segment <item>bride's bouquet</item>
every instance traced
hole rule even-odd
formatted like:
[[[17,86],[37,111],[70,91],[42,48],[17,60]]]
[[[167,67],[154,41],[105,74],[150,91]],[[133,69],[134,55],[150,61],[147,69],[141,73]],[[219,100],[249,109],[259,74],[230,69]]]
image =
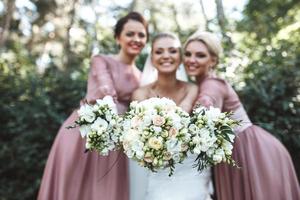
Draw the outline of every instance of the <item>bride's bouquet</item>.
[[[78,112],[79,118],[75,122],[75,126],[67,128],[72,128],[78,126],[80,131],[81,136],[87,140],[85,146],[87,150],[91,151],[95,151],[102,155],[108,155],[109,151],[116,149],[119,145],[120,134],[122,130],[121,123],[122,119],[118,116],[117,111],[116,105],[113,100],[112,96],[106,96],[102,99],[98,99],[95,104],[91,105],[87,103],[81,106]]]
[[[232,155],[233,144],[235,136],[233,129],[240,122],[230,119],[231,113],[221,112],[219,108],[213,108],[215,107],[206,108],[201,106],[194,109],[191,118],[191,123],[189,126],[189,131],[191,134],[191,141],[189,147],[192,153],[197,154],[196,166],[200,172],[207,167],[223,162],[230,164],[235,165]]]
[[[175,164],[181,162],[186,158],[190,139],[190,135],[188,132],[188,126],[190,122],[190,116],[174,103],[172,100],[165,98],[151,98],[138,103],[135,101],[130,104],[129,111],[125,114],[123,126],[123,133],[121,137],[121,143],[122,141],[124,151],[128,157],[136,161],[141,165],[149,169],[154,172],[161,169],[170,168],[170,177],[173,172]]]

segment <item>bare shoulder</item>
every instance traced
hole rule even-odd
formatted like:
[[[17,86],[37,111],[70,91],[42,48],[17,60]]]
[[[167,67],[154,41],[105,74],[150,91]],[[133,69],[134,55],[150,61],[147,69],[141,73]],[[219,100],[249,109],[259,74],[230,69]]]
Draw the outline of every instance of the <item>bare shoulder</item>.
[[[150,89],[150,85],[145,85],[147,86],[143,86],[138,88],[134,91],[132,95],[131,100],[136,101],[140,101],[144,100],[148,98],[148,96]]]
[[[196,84],[192,83],[187,83],[188,85],[188,90],[192,92],[198,92],[199,88]]]
[[[187,94],[192,93],[198,93],[198,86],[196,84],[182,81],[182,85],[183,83],[185,85]]]

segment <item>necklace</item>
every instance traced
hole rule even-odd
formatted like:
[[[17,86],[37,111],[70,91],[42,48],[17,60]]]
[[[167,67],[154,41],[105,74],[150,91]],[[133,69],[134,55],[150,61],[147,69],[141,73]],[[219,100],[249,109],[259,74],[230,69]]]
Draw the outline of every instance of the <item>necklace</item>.
[[[150,92],[149,96],[152,97],[154,97],[152,96],[160,98],[165,97],[171,99],[178,105],[179,105],[186,95],[186,84],[181,84],[179,81],[177,85],[179,86],[174,89],[168,92],[161,92],[163,91],[156,88],[158,88],[155,83],[151,86],[150,87]]]

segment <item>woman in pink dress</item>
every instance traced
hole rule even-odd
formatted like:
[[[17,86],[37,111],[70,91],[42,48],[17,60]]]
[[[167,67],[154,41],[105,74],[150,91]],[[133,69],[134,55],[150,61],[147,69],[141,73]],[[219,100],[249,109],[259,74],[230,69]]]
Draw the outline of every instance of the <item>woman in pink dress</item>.
[[[216,195],[218,200],[300,200],[300,192],[299,185],[290,155],[284,146],[272,135],[263,129],[251,123],[236,93],[228,83],[214,74],[214,69],[218,62],[219,56],[222,50],[221,45],[217,38],[212,33],[204,32],[198,32],[191,36],[187,41],[184,48],[184,64],[189,75],[195,77],[199,87],[199,93],[197,102],[205,106],[213,106],[218,107],[223,111],[234,111],[233,119],[242,120],[241,125],[235,131],[237,137],[234,144],[233,157],[240,168],[233,167],[226,164],[220,164],[214,168],[215,184]]]
[[[128,181],[128,166],[126,156],[121,152],[113,152],[106,156],[101,156],[94,152],[85,153],[85,142],[81,137],[78,129],[71,129],[67,130],[66,127],[73,124],[77,117],[77,110],[75,110],[68,119],[64,122],[57,135],[48,158],[40,188],[38,200],[128,200],[129,196]],[[145,45],[148,37],[147,24],[143,17],[139,13],[131,12],[117,22],[115,29],[115,37],[120,49],[119,54],[111,56],[99,55],[93,57],[91,61],[91,68],[88,79],[86,100],[93,103],[97,99],[109,95],[113,96],[118,108],[119,113],[125,112],[128,106],[132,93],[139,85],[140,72],[135,65],[135,60]]]

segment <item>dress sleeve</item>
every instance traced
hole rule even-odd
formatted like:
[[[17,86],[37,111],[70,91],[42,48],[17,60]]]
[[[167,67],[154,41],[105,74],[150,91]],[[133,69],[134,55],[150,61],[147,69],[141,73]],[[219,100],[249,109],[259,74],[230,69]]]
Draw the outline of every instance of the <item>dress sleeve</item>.
[[[101,56],[93,56],[91,60],[91,67],[89,75],[88,82],[87,94],[86,98],[88,102],[93,103],[97,100],[96,99],[102,98],[107,95],[109,95],[113,97],[116,103],[117,99],[117,94],[109,67],[107,63]]]
[[[204,80],[204,81],[199,87],[199,92],[196,104],[200,104],[206,107],[213,106],[222,109],[224,100],[226,98],[227,92],[226,82],[222,80],[214,79],[207,79],[209,80]]]

